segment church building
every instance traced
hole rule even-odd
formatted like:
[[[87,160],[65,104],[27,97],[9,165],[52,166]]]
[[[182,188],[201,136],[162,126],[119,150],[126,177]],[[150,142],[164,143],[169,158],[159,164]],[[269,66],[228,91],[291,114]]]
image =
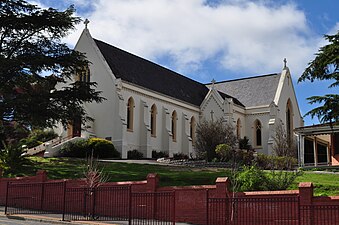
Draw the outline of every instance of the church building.
[[[188,155],[194,154],[195,131],[198,123],[203,120],[218,119],[222,118],[224,122],[233,125],[234,131],[238,138],[247,137],[255,150],[261,153],[272,154],[273,140],[277,124],[283,124],[288,134],[294,136],[293,129],[302,126],[303,122],[300,112],[292,82],[291,74],[286,64],[281,72],[277,73],[240,79],[223,81],[213,81],[208,84],[203,84],[142,58],[122,50],[102,41],[92,38],[87,26],[83,31],[74,49],[86,54],[87,59],[91,62],[86,73],[74,77],[74,78],[97,83],[97,89],[106,100],[101,103],[86,103],[84,106],[89,116],[93,118],[94,122],[88,122],[85,127],[75,123],[66,129],[60,126],[54,130],[61,136],[99,137],[112,141],[122,158],[127,158],[127,152],[133,150],[141,151],[145,158],[151,158],[153,150],[166,152],[171,156],[176,153],[182,153]]]

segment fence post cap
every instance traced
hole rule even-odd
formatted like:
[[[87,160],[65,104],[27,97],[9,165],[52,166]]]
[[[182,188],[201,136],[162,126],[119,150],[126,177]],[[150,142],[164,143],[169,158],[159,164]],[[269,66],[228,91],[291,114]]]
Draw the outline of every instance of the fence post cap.
[[[147,175],[147,178],[157,178],[159,175],[156,173],[151,173]]]
[[[227,177],[219,177],[216,179],[216,183],[225,183],[229,181],[229,178]]]
[[[313,183],[311,182],[303,182],[299,183],[299,188],[313,188]]]

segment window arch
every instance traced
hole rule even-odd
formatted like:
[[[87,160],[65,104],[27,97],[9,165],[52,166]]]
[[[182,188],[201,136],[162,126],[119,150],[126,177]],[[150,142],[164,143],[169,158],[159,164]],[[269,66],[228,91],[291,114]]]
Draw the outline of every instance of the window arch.
[[[171,125],[172,139],[175,143],[177,139],[176,140],[177,132],[177,114],[175,110],[174,110],[172,114],[172,121]]]
[[[133,122],[134,114],[134,108],[135,106],[134,101],[132,97],[131,96],[128,100],[127,109],[127,130],[129,131],[133,131],[133,124],[134,120]]]
[[[191,117],[190,126],[190,135],[192,142],[193,146],[195,142],[195,138],[196,122],[194,116]]]
[[[151,136],[156,137],[156,122],[157,108],[155,104],[153,104],[151,108],[151,118],[150,122],[151,132]]]
[[[85,66],[85,67],[77,72],[77,80],[84,82],[90,82],[90,70],[88,65]]]
[[[236,131],[237,139],[240,139],[241,137],[241,122],[240,117],[237,121],[236,127]]]
[[[288,142],[290,146],[290,144],[292,139],[293,133],[293,113],[292,104],[290,99],[288,99],[286,106],[286,134],[287,132]]]
[[[258,120],[256,120],[254,124],[255,132],[255,145],[258,146],[262,146],[262,126],[260,121]]]

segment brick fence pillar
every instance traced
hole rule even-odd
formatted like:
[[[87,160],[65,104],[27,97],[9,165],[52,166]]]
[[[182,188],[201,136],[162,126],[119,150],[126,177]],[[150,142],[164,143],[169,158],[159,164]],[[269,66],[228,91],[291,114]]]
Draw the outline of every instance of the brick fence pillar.
[[[155,192],[157,190],[159,183],[159,175],[154,173],[152,173],[147,175],[147,190],[151,192]]]
[[[216,197],[221,197],[219,198],[227,197],[229,194],[229,186],[230,182],[228,177],[218,177],[216,180]]]
[[[300,201],[300,205],[312,205],[313,195],[313,184],[310,182],[303,182],[299,184],[299,191]]]
[[[36,174],[37,182],[46,182],[47,180],[47,172],[44,170],[38,170]]]

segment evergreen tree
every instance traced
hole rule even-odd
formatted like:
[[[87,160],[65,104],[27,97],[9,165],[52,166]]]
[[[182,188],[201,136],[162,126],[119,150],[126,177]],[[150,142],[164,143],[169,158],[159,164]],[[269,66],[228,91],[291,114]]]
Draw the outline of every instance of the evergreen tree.
[[[315,80],[334,80],[328,88],[337,88],[339,85],[339,31],[334,35],[325,35],[325,39],[329,41],[329,44],[324,46],[320,48],[314,60],[310,62],[308,66],[303,73],[298,82],[309,80],[312,82]],[[307,98],[310,104],[318,103],[322,104],[322,105],[311,110],[305,115],[317,116],[322,124],[327,122],[331,123],[335,122],[339,122],[339,94],[328,94],[324,96],[314,96]]]
[[[75,8],[71,6],[63,12],[52,8],[42,9],[23,0],[0,1],[0,120],[0,126],[19,124],[26,127],[51,127],[60,121],[65,127],[72,120],[80,117],[83,122],[90,119],[83,108],[83,102],[101,102],[100,92],[95,90],[95,83],[78,81],[70,83],[66,88],[56,88],[56,84],[69,82],[71,77],[77,72],[82,72],[89,64],[84,55],[71,49],[60,41],[82,20],[74,16]]]

